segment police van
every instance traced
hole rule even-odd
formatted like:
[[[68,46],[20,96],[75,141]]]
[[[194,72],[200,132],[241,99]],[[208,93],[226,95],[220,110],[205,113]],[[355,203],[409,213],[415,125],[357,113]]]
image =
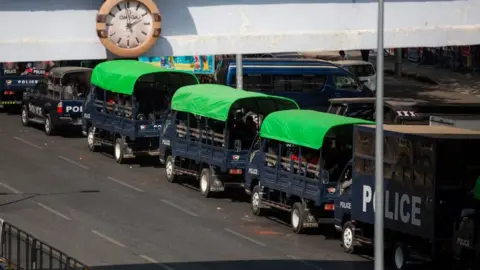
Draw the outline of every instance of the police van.
[[[90,86],[89,82],[92,70],[90,68],[76,67],[58,67],[51,70],[48,77],[40,81],[35,88],[25,92],[23,98],[23,104],[21,112],[21,120],[23,125],[27,126],[33,123],[44,125],[45,134],[52,135],[57,132],[59,128],[67,126],[76,126],[81,127],[82,123],[82,113],[85,93]]]
[[[391,262],[394,269],[405,269],[406,264],[412,260],[442,262],[446,258],[452,258],[452,242],[455,225],[461,217],[462,201],[474,185],[476,179],[480,174],[480,157],[476,154],[476,146],[480,144],[480,131],[469,130],[443,126],[393,125],[384,125],[384,176],[385,182],[384,205],[385,247],[391,251]],[[337,229],[343,233],[341,238],[344,251],[352,254],[358,245],[372,245],[374,237],[375,209],[375,126],[356,126],[354,132],[354,148],[352,162],[345,168],[337,189],[338,197],[335,203],[334,223]]]

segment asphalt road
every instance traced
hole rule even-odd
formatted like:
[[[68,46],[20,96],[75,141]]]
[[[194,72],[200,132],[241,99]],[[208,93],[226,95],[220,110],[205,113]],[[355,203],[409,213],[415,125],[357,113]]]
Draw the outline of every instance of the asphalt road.
[[[176,270],[198,269],[202,270],[229,269],[284,269],[313,270],[350,269],[360,270],[374,268],[369,260],[357,255],[346,255],[341,249],[339,240],[321,235],[296,235],[277,217],[255,217],[250,214],[249,203],[224,198],[204,199],[194,187],[167,183],[163,168],[155,165],[141,166],[137,164],[119,165],[107,154],[88,152],[85,138],[68,136],[47,137],[40,128],[22,127],[19,115],[0,114],[0,194],[0,217],[75,258],[91,266],[101,269],[153,269]]]

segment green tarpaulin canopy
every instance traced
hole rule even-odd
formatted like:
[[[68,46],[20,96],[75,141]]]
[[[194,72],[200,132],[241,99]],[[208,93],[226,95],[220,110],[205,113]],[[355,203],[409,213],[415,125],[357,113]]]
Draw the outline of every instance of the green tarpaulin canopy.
[[[98,64],[94,69],[91,78],[91,83],[103,89],[117,93],[130,95],[133,93],[135,84],[138,79],[144,75],[169,72],[178,73],[182,73],[194,76],[192,73],[181,71],[170,70],[154,66],[150,64],[141,62],[134,60],[112,60],[114,61],[109,61]]]
[[[360,119],[309,110],[286,110],[272,113],[266,117],[261,126],[260,135],[262,137],[276,140],[297,145],[315,149],[321,149],[324,139],[328,132],[334,127],[357,124],[374,124],[374,122]]]
[[[172,99],[171,105],[173,110],[187,112],[205,117],[223,121],[227,120],[232,105],[238,101],[245,101],[255,107],[267,113],[273,111],[285,109],[297,109],[299,108],[296,102],[290,99],[282,97],[272,96],[260,93],[241,90],[236,89],[226,86],[214,84],[201,84],[197,85],[185,86],[177,90]]]

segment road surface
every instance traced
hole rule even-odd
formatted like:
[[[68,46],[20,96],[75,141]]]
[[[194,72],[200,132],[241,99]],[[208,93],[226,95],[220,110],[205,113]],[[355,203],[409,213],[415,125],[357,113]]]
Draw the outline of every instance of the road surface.
[[[281,269],[316,270],[343,269],[361,270],[374,268],[370,261],[357,255],[348,255],[343,253],[338,239],[327,238],[322,235],[295,235],[288,226],[273,218],[255,217],[250,214],[249,203],[227,199],[205,199],[194,188],[177,184],[171,184],[166,181],[163,169],[157,166],[119,165],[107,154],[88,152],[85,138],[68,136],[47,137],[40,128],[22,126],[19,115],[0,114],[0,214],[2,218],[83,262],[99,269],[225,270],[246,269]]]

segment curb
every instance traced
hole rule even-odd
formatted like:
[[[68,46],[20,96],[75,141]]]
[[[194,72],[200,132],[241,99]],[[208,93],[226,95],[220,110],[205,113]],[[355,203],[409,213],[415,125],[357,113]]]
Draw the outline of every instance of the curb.
[[[401,74],[402,77],[409,79],[415,80],[420,82],[427,83],[433,85],[438,85],[439,83],[431,78],[429,76],[417,73],[411,72],[406,72],[402,71]],[[389,75],[394,77],[395,73],[394,69],[384,69],[384,72]]]

